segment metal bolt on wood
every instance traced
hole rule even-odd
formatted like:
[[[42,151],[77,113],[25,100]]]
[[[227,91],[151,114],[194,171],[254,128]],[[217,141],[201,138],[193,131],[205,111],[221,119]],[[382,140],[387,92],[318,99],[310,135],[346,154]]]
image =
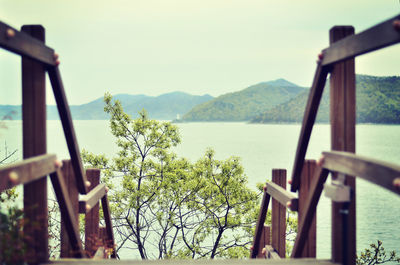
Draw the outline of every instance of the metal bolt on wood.
[[[61,168],[63,164],[62,165],[62,161],[58,160],[57,159],[54,163],[55,167],[57,168]]]
[[[266,250],[265,246],[262,250],[262,254],[265,255],[266,254]]]
[[[324,55],[322,52],[318,54],[317,64],[320,64],[322,61],[324,57]]]
[[[323,164],[325,159],[324,156],[322,156],[318,159],[317,164],[317,166],[322,167]]]
[[[400,178],[397,178],[393,180],[393,186],[398,189],[400,189]]]
[[[91,185],[91,182],[90,181],[86,181],[85,184],[85,185],[88,189]]]
[[[393,27],[396,29],[394,30],[400,31],[400,20],[398,19],[397,19],[393,21]]]
[[[9,28],[8,30],[7,28],[6,35],[8,38],[12,38],[15,37],[15,31],[13,29]]]
[[[13,183],[14,184],[18,184],[19,182],[19,175],[14,171],[13,171],[9,173],[9,181]]]

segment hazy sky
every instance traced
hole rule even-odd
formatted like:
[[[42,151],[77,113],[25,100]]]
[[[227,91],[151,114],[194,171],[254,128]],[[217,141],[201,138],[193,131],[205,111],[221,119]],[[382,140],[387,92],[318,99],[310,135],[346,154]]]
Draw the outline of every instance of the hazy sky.
[[[70,104],[82,104],[102,96],[104,92],[155,95],[175,91],[181,91],[199,95],[207,93],[216,96],[229,92],[237,91],[256,83],[282,78],[303,86],[310,86],[314,75],[316,55],[328,45],[328,30],[334,25],[353,25],[358,32],[400,13],[400,0],[275,0],[197,0],[34,0],[0,0],[0,20],[18,29],[24,24],[42,24],[46,29],[46,43],[60,54],[61,63],[60,67],[68,99]],[[21,104],[20,58],[0,50],[0,104]],[[400,49],[399,45],[370,55],[364,56],[357,60],[356,69],[357,73],[377,75],[400,75]],[[53,95],[49,93],[47,103],[54,104]]]

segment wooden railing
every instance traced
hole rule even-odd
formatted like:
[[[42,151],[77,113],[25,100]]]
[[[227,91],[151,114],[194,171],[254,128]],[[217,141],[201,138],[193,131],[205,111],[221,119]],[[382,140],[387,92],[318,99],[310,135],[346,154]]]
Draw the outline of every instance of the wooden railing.
[[[293,167],[291,181],[291,192],[299,192],[298,205],[298,232],[292,252],[291,258],[310,257],[315,257],[315,249],[310,252],[311,245],[315,248],[315,213],[318,202],[328,175],[332,172],[332,178],[335,183],[331,185],[326,184],[326,191],[332,199],[332,261],[336,263],[355,264],[356,248],[355,197],[356,189],[354,176],[358,176],[400,195],[400,167],[395,165],[355,155],[355,125],[356,121],[355,104],[355,82],[354,57],[383,48],[400,42],[400,16],[396,16],[361,33],[354,34],[354,28],[347,26],[334,27],[330,31],[330,46],[322,51],[318,58],[316,70],[305,111]],[[330,73],[331,143],[332,152],[324,152],[323,156],[316,166],[304,161],[325,84]],[[291,194],[273,184],[267,184],[262,203],[251,252],[251,257],[266,257],[266,254],[276,251],[282,256],[278,247],[273,245],[264,248],[265,242],[269,242],[269,235],[265,241],[265,231],[269,231],[264,224],[270,197],[284,204],[295,199],[297,195]],[[304,171],[311,171],[305,175]],[[260,253],[263,247],[265,252]],[[306,184],[307,189],[302,188]],[[272,226],[271,234],[274,234]],[[306,189],[308,194],[303,193]]]
[[[273,182],[266,185],[261,209],[250,257],[266,256],[270,257],[285,256],[285,240],[286,208],[298,209],[299,227],[291,257],[315,257],[315,213],[317,204],[329,173],[333,172],[333,179],[342,180],[341,185],[347,187],[349,201],[341,201],[333,202],[332,223],[332,261],[347,264],[355,264],[355,187],[354,176],[337,177],[337,172],[360,176],[372,182],[399,194],[399,169],[395,166],[345,153],[327,152],[317,167],[314,162],[305,162],[305,156],[321,98],[328,74],[331,78],[331,102],[332,150],[351,152],[355,152],[355,84],[354,57],[400,42],[400,16],[396,16],[355,36],[353,27],[334,27],[330,32],[331,45],[321,53],[308,100],[302,125],[291,178],[291,192],[298,192],[298,196],[286,191],[286,174],[284,170],[273,171]],[[112,228],[105,185],[87,185],[88,181],[81,160],[71,116],[58,66],[59,62],[58,57],[54,50],[44,45],[44,28],[40,26],[23,26],[21,32],[5,24],[0,22],[0,47],[22,56],[23,126],[23,151],[24,161],[0,169],[0,191],[20,184],[24,184],[24,205],[26,218],[39,225],[40,229],[32,229],[27,226],[25,233],[38,241],[31,250],[34,254],[36,263],[48,261],[48,240],[47,217],[47,184],[45,176],[49,174],[59,204],[65,231],[68,236],[69,253],[75,257],[85,257],[86,253],[83,249],[78,229],[77,212],[84,212],[89,220],[97,220],[98,212],[96,202],[101,199],[106,225],[105,229],[98,229],[100,234],[106,234],[106,241],[111,241],[109,246],[113,246]],[[54,155],[46,155],[45,72],[49,75],[71,158],[71,169],[62,169],[74,174],[61,173],[60,162],[56,162]],[[272,196],[272,227],[268,228],[264,225],[269,202]],[[340,209],[347,206],[346,231],[341,221]],[[64,176],[71,175],[75,183],[66,185]],[[80,202],[71,198],[79,193],[86,196]],[[98,230],[92,226],[86,230]],[[384,176],[377,179],[376,174]],[[330,187],[335,193],[335,187]]]
[[[86,239],[102,234],[104,242],[106,248],[112,249],[111,257],[115,258],[114,240],[105,184],[99,184],[99,171],[88,170],[87,175],[94,174],[97,180],[88,181],[82,163],[79,149],[63,84],[58,66],[60,62],[56,53],[44,44],[45,36],[44,28],[39,25],[31,25],[25,26],[19,31],[0,21],[0,47],[19,55],[22,57],[22,85],[23,153],[24,161],[0,168],[0,192],[20,184],[24,185],[24,210],[25,218],[30,221],[24,228],[24,233],[27,237],[34,238],[35,242],[29,248],[32,263],[40,263],[48,261],[49,254],[48,250],[47,199],[47,175],[49,175],[54,189],[61,213],[62,223],[61,245],[62,251],[61,256],[81,258],[93,255],[93,244],[86,242],[85,246],[87,251],[83,250],[82,243],[80,238],[78,222],[79,204],[82,212],[86,214]],[[56,161],[56,156],[47,154],[46,141],[46,114],[45,77],[47,71],[51,83],[71,159],[71,162],[66,161],[61,169],[61,162]],[[99,212],[98,203],[101,199],[106,228],[99,229]],[[79,193],[85,196],[78,202]],[[37,225],[34,229],[31,224]]]
[[[310,191],[310,183],[314,175],[314,171],[316,162],[313,160],[307,160],[302,175],[303,182],[300,188],[299,196],[286,190],[286,170],[282,169],[276,169],[272,170],[272,182],[267,182],[264,188],[264,192],[259,215],[256,225],[255,234],[250,256],[252,258],[286,258],[286,228],[287,224],[286,213],[287,210],[298,212],[298,223],[305,212],[305,204],[299,203],[305,201]],[[304,245],[304,250],[303,257],[315,257],[316,249],[316,224],[315,220],[311,220],[311,229],[308,240]],[[270,199],[272,198],[271,227],[265,225]]]

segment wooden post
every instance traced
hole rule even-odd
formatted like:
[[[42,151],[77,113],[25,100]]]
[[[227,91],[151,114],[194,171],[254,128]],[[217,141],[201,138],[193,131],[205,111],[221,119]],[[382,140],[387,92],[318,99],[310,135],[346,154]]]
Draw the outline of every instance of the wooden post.
[[[331,73],[330,84],[330,98],[331,136],[331,146],[332,150],[355,152],[355,137],[356,107],[355,72],[354,59],[349,59],[344,62],[335,64]],[[351,187],[353,191],[352,200],[349,206],[348,214],[342,214],[341,211],[346,204],[332,202],[332,261],[336,263],[351,264],[355,264],[356,248],[356,225],[355,192],[356,188],[355,181],[353,177],[346,176],[345,184]],[[350,35],[354,35],[354,28],[350,26],[335,26],[330,31],[330,42],[331,44]],[[337,178],[334,174],[332,178]]]
[[[299,191],[299,202],[298,219],[298,223],[300,226],[300,221],[302,217],[305,213],[306,202],[310,192],[311,184],[314,178],[315,169],[316,165],[316,160],[306,160],[303,167],[300,184]],[[303,259],[307,257],[310,258],[316,258],[316,214],[315,214],[309,231],[308,238],[305,245],[302,254]]]
[[[90,257],[94,255],[99,245],[99,202],[89,212],[85,214],[85,249]],[[90,191],[97,186],[100,182],[100,169],[86,169],[86,175],[87,179],[91,184],[88,191]]]
[[[105,226],[101,226],[103,227],[99,227],[99,239],[102,245],[102,246],[106,247],[108,243],[107,240],[108,242],[107,229]],[[105,250],[103,257],[104,259],[109,258],[109,254],[108,256]]]
[[[22,56],[22,107],[23,129],[23,158],[25,159],[34,156],[47,153],[46,142],[46,122],[45,69],[44,65]],[[27,255],[27,258],[30,263],[39,263],[46,262],[49,256],[48,247],[48,224],[47,191],[47,179],[43,178],[28,184],[24,185],[24,211],[27,222],[23,231],[29,247]],[[39,25],[24,25],[21,30],[40,41],[45,42],[45,29]]]
[[[271,230],[272,234],[272,246],[278,253],[280,257],[285,258],[286,254],[286,247],[285,243],[286,239],[286,207],[281,205],[279,202],[274,199],[272,201],[272,226]],[[286,189],[286,169],[272,169],[272,181],[285,189]]]
[[[79,227],[79,195],[76,183],[74,172],[72,165],[71,160],[63,160],[62,175],[63,175],[68,192],[71,204],[73,208],[73,212],[75,213],[75,219]],[[71,258],[75,256],[71,247],[65,225],[63,221],[63,217],[61,217],[61,251],[60,258]]]
[[[262,229],[262,233],[261,235],[259,247],[258,251],[257,258],[266,258],[265,254],[263,251],[266,245],[270,245],[271,230],[269,226],[264,225]]]

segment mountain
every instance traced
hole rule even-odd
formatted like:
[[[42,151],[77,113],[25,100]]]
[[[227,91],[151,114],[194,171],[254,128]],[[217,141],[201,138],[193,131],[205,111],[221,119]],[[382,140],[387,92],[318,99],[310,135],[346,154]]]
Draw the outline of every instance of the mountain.
[[[398,124],[400,123],[400,76],[384,77],[380,77],[364,75],[356,75],[356,99],[357,123],[375,123]],[[302,122],[306,103],[308,99],[309,89],[307,89],[298,94],[296,97],[273,108],[253,118],[251,122],[256,123],[269,123],[292,122]],[[329,122],[329,82],[327,82],[318,112],[317,118],[317,122]]]
[[[143,109],[146,109],[151,119],[168,120],[175,119],[178,114],[182,115],[194,107],[194,106],[213,99],[213,97],[207,94],[202,96],[191,95],[183,92],[172,92],[155,97],[151,96],[141,95],[117,94],[113,98],[121,101],[124,111],[131,115],[133,118],[137,117],[137,113]],[[70,105],[70,108],[73,119],[78,120],[105,120],[109,119],[108,114],[104,112],[104,105],[103,98],[99,98],[83,105]],[[10,115],[11,119],[21,120],[21,106],[9,105],[0,105],[0,118]],[[56,106],[47,106],[47,119],[50,120],[59,119],[57,108]]]
[[[292,98],[305,89],[283,79],[279,79],[273,81],[260,83],[249,87],[243,90],[236,92],[222,95],[212,100],[196,106],[189,112],[182,117],[182,121],[243,121],[248,120],[270,108],[271,108]]]

